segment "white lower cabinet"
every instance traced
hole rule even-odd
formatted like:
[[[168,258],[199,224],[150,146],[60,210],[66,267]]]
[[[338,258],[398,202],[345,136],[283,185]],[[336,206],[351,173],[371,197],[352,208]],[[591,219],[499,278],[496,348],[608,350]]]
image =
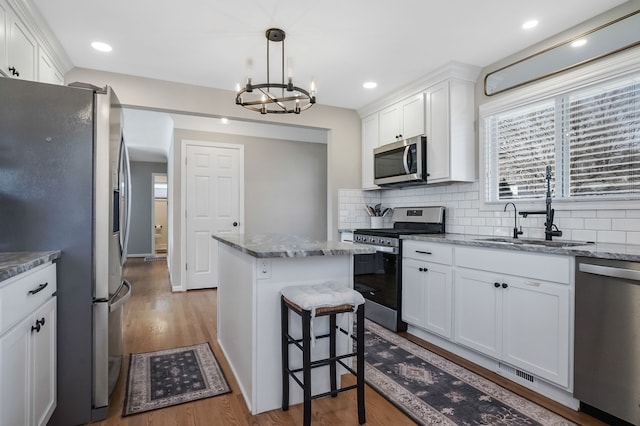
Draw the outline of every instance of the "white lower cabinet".
[[[410,259],[405,259],[403,263],[403,280],[402,319],[408,323],[448,338],[451,338],[451,323],[452,281],[451,266],[437,264]]]
[[[444,338],[444,342],[474,354],[480,353],[489,358],[565,389],[570,389],[572,385],[570,366],[572,354],[573,257],[536,253],[407,240],[403,242],[403,268],[402,319],[412,326]]]
[[[16,324],[5,330],[0,330],[0,425],[46,425],[56,406],[56,298],[51,296],[55,290],[55,266],[51,265],[54,280],[46,287],[50,292],[31,295],[45,301],[24,317]],[[33,288],[32,283],[25,285],[18,280],[12,284],[12,289],[4,287],[0,293],[4,305],[8,304],[5,297],[15,295],[13,289],[18,288],[26,293]],[[49,271],[38,278],[46,277]]]
[[[569,386],[569,324],[570,290],[568,285],[532,280],[523,277],[495,274],[497,273],[458,268],[455,272],[455,324],[454,341],[464,345],[564,387]]]

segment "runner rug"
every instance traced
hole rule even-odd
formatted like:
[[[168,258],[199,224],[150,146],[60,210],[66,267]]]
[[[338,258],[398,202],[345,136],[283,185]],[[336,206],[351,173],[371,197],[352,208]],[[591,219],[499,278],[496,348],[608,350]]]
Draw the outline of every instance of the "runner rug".
[[[365,327],[365,379],[368,384],[419,424],[426,425],[575,425],[550,411],[503,388],[498,385],[447,360],[372,322],[367,320]]]
[[[224,394],[231,391],[222,371],[208,343],[202,343],[196,345],[152,352],[136,354],[131,354],[127,382],[127,388],[123,410],[123,416],[139,413]]]

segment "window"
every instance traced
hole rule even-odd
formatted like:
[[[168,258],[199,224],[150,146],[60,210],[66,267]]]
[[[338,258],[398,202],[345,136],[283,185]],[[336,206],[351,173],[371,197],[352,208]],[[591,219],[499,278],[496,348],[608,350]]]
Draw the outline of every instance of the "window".
[[[552,166],[553,174],[551,188],[555,198],[590,200],[608,198],[640,198],[640,73],[630,77],[593,84],[587,87],[513,109],[484,116],[486,149],[485,156],[487,175],[485,192],[487,201],[544,198],[546,193],[545,170],[547,165]]]

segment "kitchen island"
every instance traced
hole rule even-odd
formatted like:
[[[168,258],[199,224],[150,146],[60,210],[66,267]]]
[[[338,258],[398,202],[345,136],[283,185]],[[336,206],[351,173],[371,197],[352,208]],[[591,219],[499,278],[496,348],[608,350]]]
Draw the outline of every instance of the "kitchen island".
[[[374,250],[363,245],[326,241],[316,241],[297,236],[280,234],[259,234],[255,235],[213,235],[218,242],[219,285],[217,299],[217,331],[218,341],[232,369],[251,413],[256,414],[282,407],[280,329],[280,288],[293,285],[311,285],[331,281],[339,283],[347,287],[353,287],[353,255],[370,253]],[[316,368],[312,373],[312,385],[313,393],[329,390],[329,376],[327,368]],[[328,348],[324,339],[316,342],[311,357],[327,356]],[[302,402],[302,389],[292,381],[290,399],[292,405]],[[317,335],[328,328],[327,318],[316,318],[313,326]],[[301,357],[298,352],[292,350],[291,365],[301,365]],[[291,332],[295,337],[300,329],[299,321],[292,317]],[[346,345],[346,338],[338,345]]]

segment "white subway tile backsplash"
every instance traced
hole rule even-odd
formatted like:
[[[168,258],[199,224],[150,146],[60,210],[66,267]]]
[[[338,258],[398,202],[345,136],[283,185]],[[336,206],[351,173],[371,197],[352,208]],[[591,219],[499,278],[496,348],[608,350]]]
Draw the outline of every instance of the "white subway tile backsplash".
[[[626,232],[627,236],[626,241],[627,244],[636,244],[640,245],[640,232]]]
[[[577,230],[572,230],[572,237],[571,239],[578,241],[586,241],[595,242],[597,239],[597,231],[589,230],[583,230],[585,229],[580,230],[576,229]]]
[[[608,218],[622,218],[626,217],[626,210],[597,210],[596,213],[597,217]]]
[[[608,219],[601,218],[597,219],[585,219],[585,228],[587,229],[598,230],[611,230],[611,219]]]
[[[575,211],[571,211],[571,217],[580,218],[595,218],[596,216],[596,211],[594,210],[573,210]]]
[[[626,233],[622,231],[597,231],[597,242],[604,243],[618,243],[622,244],[626,243]]]
[[[640,219],[632,218],[634,219],[625,219],[614,218],[612,221],[612,230],[631,231],[640,231]]]
[[[502,207],[486,209],[480,198],[479,184],[475,182],[404,189],[364,191],[357,189],[340,189],[338,195],[339,229],[365,228],[370,226],[370,219],[364,208],[364,204],[373,205],[380,203],[385,207],[408,206],[445,206],[447,210],[446,223],[447,232],[480,235],[511,236],[513,231],[513,211],[503,212]],[[563,233],[560,239],[614,243],[640,244],[640,202],[637,209],[626,209],[556,210],[555,222]],[[532,215],[524,218],[518,214],[518,226],[522,226],[524,238],[544,238],[545,215]],[[385,218],[385,226],[391,226],[391,214]]]

